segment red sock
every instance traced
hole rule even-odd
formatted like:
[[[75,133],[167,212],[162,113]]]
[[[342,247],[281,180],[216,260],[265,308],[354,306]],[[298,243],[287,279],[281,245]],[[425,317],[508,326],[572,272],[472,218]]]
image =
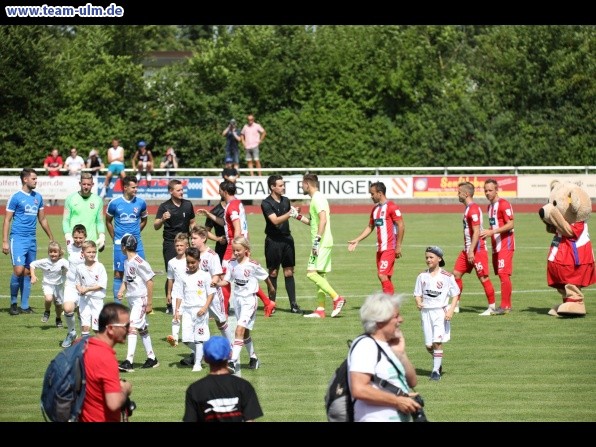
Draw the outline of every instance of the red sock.
[[[455,280],[457,284],[460,289],[460,298],[459,302],[461,299],[461,295],[463,292],[463,280],[460,278],[456,278]]]
[[[501,285],[501,308],[512,308],[511,301],[512,289],[512,285],[510,276],[506,274],[499,275]]]
[[[392,280],[386,280],[381,282],[382,287],[382,291],[387,294],[394,294],[394,287],[392,282],[390,281]]]
[[[266,306],[270,305],[271,301],[268,297],[263,291],[259,286],[259,288],[257,294],[258,296],[265,306]]]
[[[491,281],[489,279],[481,283],[482,285],[486,294],[489,306],[490,304],[494,305],[495,301],[495,294],[493,286]]]

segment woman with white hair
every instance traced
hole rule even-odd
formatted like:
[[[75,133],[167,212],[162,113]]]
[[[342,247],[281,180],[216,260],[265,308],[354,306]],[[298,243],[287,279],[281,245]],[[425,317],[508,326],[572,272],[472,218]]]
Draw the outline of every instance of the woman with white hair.
[[[365,335],[354,340],[348,358],[349,382],[352,396],[355,400],[354,409],[354,421],[359,422],[373,421],[404,422],[412,421],[412,414],[421,411],[421,405],[412,398],[418,393],[409,393],[411,387],[417,386],[417,378],[415,370],[407,355],[405,339],[400,328],[403,318],[400,313],[401,296],[376,293],[367,297],[360,310],[360,316]],[[378,384],[379,378],[398,388],[399,392],[389,392]]]

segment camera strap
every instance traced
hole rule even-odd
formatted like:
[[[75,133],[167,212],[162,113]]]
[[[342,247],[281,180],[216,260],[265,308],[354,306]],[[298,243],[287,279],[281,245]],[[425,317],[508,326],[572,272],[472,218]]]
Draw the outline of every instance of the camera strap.
[[[382,379],[375,374],[373,377],[373,383],[377,384],[381,388],[387,391],[397,395],[403,395],[408,393],[405,392],[400,388],[384,379]],[[392,365],[401,379],[402,375],[400,370],[395,363],[376,341],[373,337],[369,337],[375,342],[379,351],[382,352],[387,359]]]

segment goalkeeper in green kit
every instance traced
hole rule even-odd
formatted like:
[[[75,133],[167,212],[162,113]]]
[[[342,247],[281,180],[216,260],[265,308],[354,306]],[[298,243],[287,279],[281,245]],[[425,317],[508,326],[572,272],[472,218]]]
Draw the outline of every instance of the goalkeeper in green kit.
[[[79,183],[81,188],[80,190],[69,195],[65,201],[62,225],[67,245],[71,244],[73,241],[71,232],[73,227],[78,224],[84,225],[87,231],[87,239],[95,241],[98,249],[101,253],[105,246],[105,223],[103,215],[103,200],[96,194],[92,193],[92,189],[94,184],[92,172],[82,172]]]

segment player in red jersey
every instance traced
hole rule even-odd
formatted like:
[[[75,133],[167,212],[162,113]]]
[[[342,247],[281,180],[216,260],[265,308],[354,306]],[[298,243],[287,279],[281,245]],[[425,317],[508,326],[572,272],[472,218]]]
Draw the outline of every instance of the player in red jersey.
[[[512,289],[511,277],[513,269],[513,257],[515,248],[514,231],[514,214],[511,204],[506,200],[499,197],[497,180],[491,179],[487,179],[484,184],[484,193],[489,202],[488,208],[489,228],[481,231],[480,237],[485,240],[490,237],[492,249],[492,260],[494,272],[499,277],[501,288],[501,302],[500,307],[496,309],[495,314],[500,315],[505,314],[510,312],[512,307],[511,301]]]
[[[485,241],[480,237],[482,230],[482,213],[479,206],[473,201],[474,189],[474,185],[469,182],[462,182],[458,184],[458,201],[466,206],[463,217],[464,250],[461,251],[455,263],[453,271],[457,285],[459,286],[461,292],[463,292],[463,285],[462,276],[466,273],[471,273],[474,269],[478,277],[485,292],[488,302],[488,309],[480,314],[482,316],[487,316],[495,313],[495,294],[493,286],[488,274],[488,254]],[[459,305],[455,310],[459,312]]]
[[[386,187],[384,183],[379,181],[371,184],[369,188],[372,201],[376,203],[371,212],[369,222],[359,236],[352,240],[348,241],[348,250],[351,252],[355,250],[359,242],[367,237],[376,229],[377,243],[377,252],[376,257],[378,277],[382,287],[382,291],[387,294],[395,294],[394,286],[392,282],[395,260],[402,257],[401,248],[405,230],[405,226],[400,209],[396,204],[388,200],[386,196]]]

